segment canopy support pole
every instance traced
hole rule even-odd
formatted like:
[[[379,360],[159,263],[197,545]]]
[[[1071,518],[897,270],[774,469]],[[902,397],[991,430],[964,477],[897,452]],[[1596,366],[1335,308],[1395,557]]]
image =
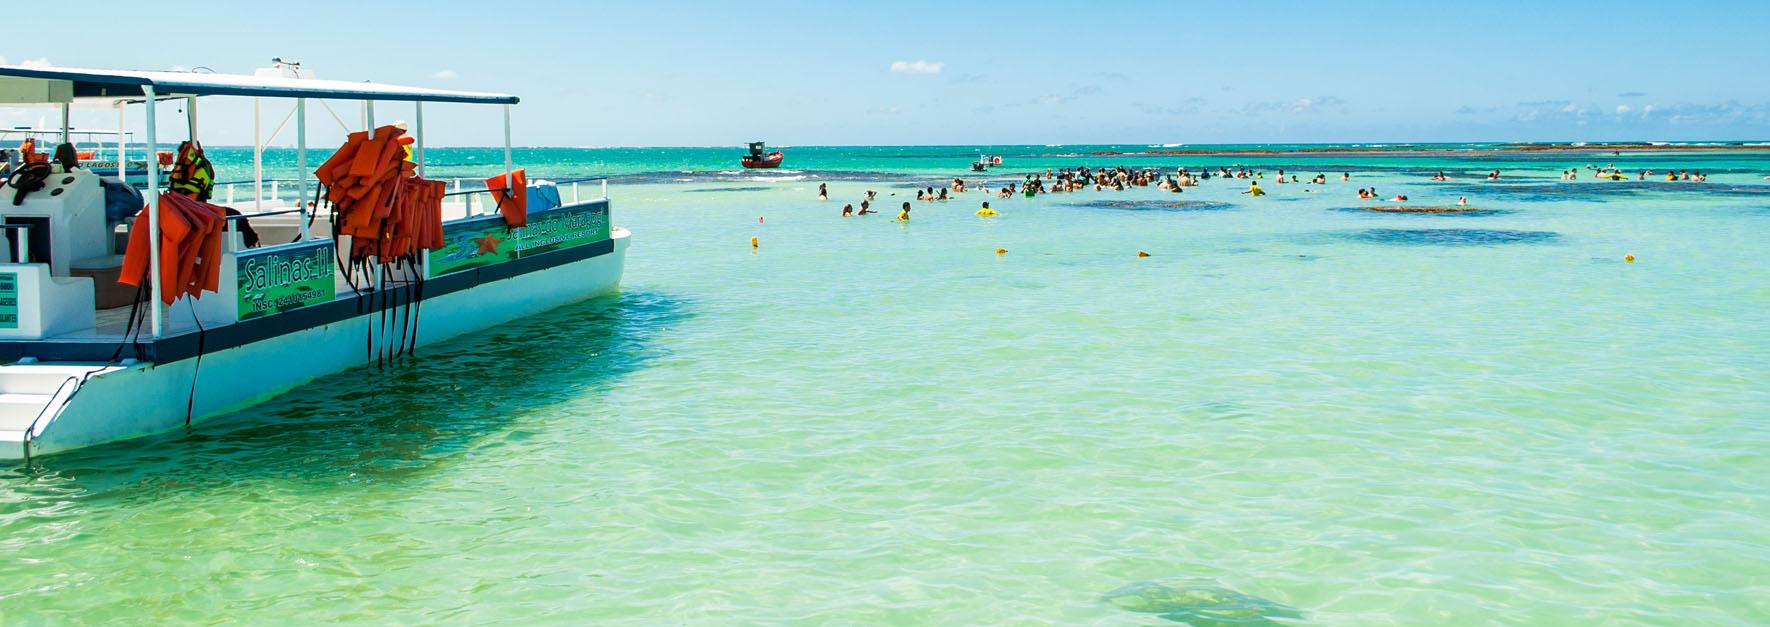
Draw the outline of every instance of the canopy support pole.
[[[309,238],[308,213],[306,187],[308,173],[306,162],[306,98],[297,98],[296,105],[297,127],[297,154],[298,184],[297,205],[301,208],[299,224],[301,241],[306,242]],[[317,211],[316,205],[311,211]]]
[[[144,85],[142,89],[146,100],[145,122],[146,126],[146,147],[149,157],[146,161],[148,165],[147,179],[148,239],[150,243],[150,261],[148,271],[150,285],[149,302],[150,310],[150,329],[153,337],[157,339],[162,336],[163,328],[161,301],[162,282],[160,273],[161,263],[159,195],[158,184],[159,171],[156,126],[156,113],[157,99],[153,85]],[[138,223],[134,228],[140,228]]]
[[[254,169],[254,212],[263,212],[263,170],[262,155],[263,151],[261,127],[261,98],[253,97],[254,129],[253,165]]]
[[[63,103],[60,108],[61,110],[61,144],[66,144],[70,143],[71,137],[71,104],[67,103]]]
[[[505,184],[506,196],[513,199],[516,192],[513,186],[513,169],[511,127],[511,108],[509,104],[503,104],[504,137]]]
[[[118,112],[117,159],[117,181],[126,183],[126,171],[127,163],[126,150],[127,136],[125,122],[125,105],[124,101],[118,101],[116,107]]]
[[[423,102],[414,102],[415,109],[414,144],[414,154],[416,165],[416,175],[421,178],[425,175],[424,132]]]
[[[188,96],[186,99],[186,107],[188,134],[188,138],[194,145],[198,143],[198,131],[197,96]]]

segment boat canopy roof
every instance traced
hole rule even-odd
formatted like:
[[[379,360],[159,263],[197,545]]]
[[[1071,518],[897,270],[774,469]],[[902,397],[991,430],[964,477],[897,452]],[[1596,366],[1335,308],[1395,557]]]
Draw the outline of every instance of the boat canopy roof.
[[[144,98],[141,88],[152,84],[158,97],[165,98],[214,95],[289,98],[467,103],[478,104],[516,104],[520,98],[506,94],[444,90],[350,81],[190,72],[111,70],[0,65],[0,103],[31,104],[72,102],[78,100],[138,101]]]

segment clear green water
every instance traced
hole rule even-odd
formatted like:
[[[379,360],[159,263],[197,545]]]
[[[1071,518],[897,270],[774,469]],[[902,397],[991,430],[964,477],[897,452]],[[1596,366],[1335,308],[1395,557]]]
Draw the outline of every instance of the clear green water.
[[[618,223],[635,232],[622,293],[477,335],[391,370],[346,372],[188,434],[84,451],[0,472],[0,622],[519,623],[1153,624],[1294,621],[1310,624],[1759,624],[1770,622],[1770,384],[1769,155],[1676,155],[1615,160],[1715,171],[1710,186],[1556,181],[1556,170],[1610,158],[1335,157],[1355,178],[1314,193],[1268,183],[1265,199],[1242,197],[1243,182],[1214,180],[1175,197],[1152,189],[995,200],[999,219],[972,217],[981,194],[914,208],[912,223],[838,216],[840,205],[872,187],[888,212],[916,185],[964,174],[964,148],[911,165],[852,153],[840,167],[802,158],[798,172],[720,174],[679,153],[681,183],[641,161],[611,187]],[[1450,204],[1458,194],[1497,213],[1475,216],[1381,215],[1358,211],[1354,188],[1371,185],[1421,204]],[[1218,210],[1077,207],[1095,200],[1219,201]],[[1514,179],[1430,184],[1418,171],[1504,168]],[[558,152],[556,172],[587,175],[607,154]],[[1091,164],[1234,163],[1253,159],[1119,157]],[[1082,158],[1011,159],[1007,175]],[[1308,178],[1323,162],[1267,157]],[[816,181],[829,178],[835,201],[815,201]]]

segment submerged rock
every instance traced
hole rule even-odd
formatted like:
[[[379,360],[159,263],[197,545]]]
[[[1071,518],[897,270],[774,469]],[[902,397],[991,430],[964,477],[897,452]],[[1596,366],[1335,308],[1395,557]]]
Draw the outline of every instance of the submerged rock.
[[[1387,213],[1428,214],[1473,214],[1486,212],[1486,210],[1469,207],[1416,206],[1370,206],[1357,208],[1364,211]]]
[[[1068,206],[1088,208],[1131,210],[1180,211],[1210,211],[1231,209],[1234,205],[1220,202],[1183,200],[1177,201],[1131,200],[1100,200],[1086,202],[1072,203]]]
[[[1354,239],[1381,244],[1402,245],[1478,246],[1486,245],[1547,243],[1558,240],[1561,236],[1556,232],[1485,229],[1370,229],[1351,235]]]
[[[1155,615],[1166,620],[1198,627],[1209,627],[1235,625],[1281,625],[1275,619],[1300,619],[1302,612],[1278,602],[1202,582],[1180,580],[1137,582],[1107,593],[1103,598],[1105,602],[1124,610]]]

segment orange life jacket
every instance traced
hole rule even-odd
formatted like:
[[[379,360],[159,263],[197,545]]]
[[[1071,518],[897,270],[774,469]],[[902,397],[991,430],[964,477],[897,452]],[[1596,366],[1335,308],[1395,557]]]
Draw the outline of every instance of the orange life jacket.
[[[416,165],[406,159],[404,131],[392,126],[376,128],[373,140],[367,132],[349,133],[344,145],[316,170],[316,178],[327,187],[327,199],[333,203],[340,217],[335,226],[336,233],[352,237],[351,259],[361,259],[372,256],[385,260],[416,253],[419,249],[433,249],[442,247],[441,202],[447,185],[439,181],[429,181],[415,176]]]
[[[198,201],[174,192],[162,192],[159,203],[161,257],[159,271],[162,302],[170,306],[181,294],[199,298],[202,291],[217,291],[220,273],[221,237],[225,229],[225,208]],[[148,277],[148,267],[151,260],[148,208],[144,207],[138,214],[130,237],[118,283],[139,287]]]
[[[526,185],[526,175],[524,169],[518,169],[506,174],[501,174],[485,180],[486,185],[505,220],[510,227],[526,227],[527,202]]]

